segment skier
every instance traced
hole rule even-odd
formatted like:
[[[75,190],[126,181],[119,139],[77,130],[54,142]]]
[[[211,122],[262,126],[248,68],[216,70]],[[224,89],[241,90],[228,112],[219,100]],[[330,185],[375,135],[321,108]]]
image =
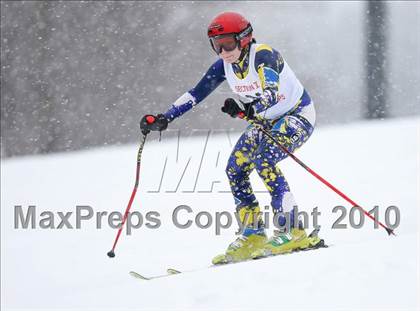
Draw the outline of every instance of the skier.
[[[241,98],[239,102],[232,98],[226,98],[222,111],[233,117],[244,116],[249,119],[258,119],[277,141],[284,145],[290,152],[294,152],[306,142],[313,132],[315,121],[315,110],[311,98],[279,52],[267,44],[257,44],[252,34],[253,29],[249,21],[240,14],[232,12],[224,12],[214,18],[207,29],[211,46],[219,58],[209,69],[196,86],[178,98],[166,113],[155,115],[145,115],[140,122],[142,130],[162,131],[167,128],[168,124],[188,111],[201,102],[226,79],[231,90]],[[228,161],[226,172],[239,216],[244,228],[238,238],[230,244],[224,254],[216,256],[212,262],[218,264],[239,261],[314,247],[321,240],[316,236],[308,236],[300,222],[296,221],[293,208],[296,204],[295,199],[283,174],[276,164],[288,156],[278,146],[254,126],[249,126],[240,137],[235,146]],[[279,230],[275,230],[271,238],[267,239],[259,205],[251,187],[249,176],[255,168],[271,195],[271,203],[274,213],[274,220]]]

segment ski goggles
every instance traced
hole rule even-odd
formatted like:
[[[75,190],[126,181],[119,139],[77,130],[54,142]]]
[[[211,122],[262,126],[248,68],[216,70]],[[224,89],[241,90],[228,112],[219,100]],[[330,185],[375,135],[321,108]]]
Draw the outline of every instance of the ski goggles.
[[[234,33],[224,34],[212,37],[210,37],[210,42],[213,49],[217,54],[220,54],[222,50],[223,49],[228,52],[232,51],[237,47],[239,47],[241,40],[252,33],[253,30],[251,24],[248,24],[246,28],[239,33],[238,34]]]
[[[222,49],[228,52],[235,50],[239,45],[239,41],[237,39],[237,35],[235,34],[226,34],[217,36],[210,38],[210,43],[212,47],[212,49],[218,54],[222,53]]]

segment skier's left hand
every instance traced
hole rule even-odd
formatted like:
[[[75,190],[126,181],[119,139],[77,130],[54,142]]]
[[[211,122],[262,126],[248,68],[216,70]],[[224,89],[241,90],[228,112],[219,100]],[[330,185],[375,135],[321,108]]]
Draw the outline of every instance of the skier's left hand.
[[[164,115],[163,114],[159,114],[155,116],[153,115],[144,115],[141,120],[140,123],[140,128],[143,134],[147,134],[151,131],[161,131],[165,130],[168,126],[168,121]]]
[[[227,98],[224,103],[224,105],[221,109],[223,113],[224,112],[228,114],[232,117],[238,117],[238,115],[242,115],[247,117],[248,118],[252,118],[254,115],[254,110],[252,106],[252,103],[242,103],[242,101],[239,105],[233,98]]]

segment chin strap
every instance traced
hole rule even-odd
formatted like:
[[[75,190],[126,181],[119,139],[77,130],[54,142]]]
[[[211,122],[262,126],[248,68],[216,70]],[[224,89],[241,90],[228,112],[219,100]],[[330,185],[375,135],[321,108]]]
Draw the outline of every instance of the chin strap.
[[[255,38],[252,38],[248,45],[245,48],[241,49],[241,53],[238,59],[238,60],[234,63],[239,65],[245,58],[249,53],[251,45],[256,43],[256,42]],[[238,44],[239,46],[241,45],[239,44]]]
[[[235,71],[235,67],[238,72],[236,72],[235,73],[238,77],[238,73],[240,74],[242,79],[245,77],[244,74],[246,72],[245,63],[246,57],[249,57],[250,53],[249,54],[250,48],[250,44],[241,50],[241,53],[237,61],[233,63],[234,71]],[[247,68],[249,65],[249,59],[248,61]]]
[[[239,65],[245,58],[248,54],[249,56],[250,44],[245,47],[246,48],[241,49],[241,53],[239,58],[238,61],[234,62],[237,63]]]

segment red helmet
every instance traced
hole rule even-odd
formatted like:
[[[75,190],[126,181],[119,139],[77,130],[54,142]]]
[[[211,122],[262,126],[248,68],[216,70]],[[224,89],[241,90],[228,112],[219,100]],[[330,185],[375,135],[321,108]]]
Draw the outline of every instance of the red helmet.
[[[223,37],[226,35],[233,35],[235,39],[239,44],[240,47],[243,48],[249,44],[252,39],[252,33],[253,29],[249,21],[241,15],[237,13],[231,12],[225,12],[218,15],[213,19],[208,28],[208,36],[211,42],[213,49],[217,51],[215,48],[214,43],[212,39]]]

